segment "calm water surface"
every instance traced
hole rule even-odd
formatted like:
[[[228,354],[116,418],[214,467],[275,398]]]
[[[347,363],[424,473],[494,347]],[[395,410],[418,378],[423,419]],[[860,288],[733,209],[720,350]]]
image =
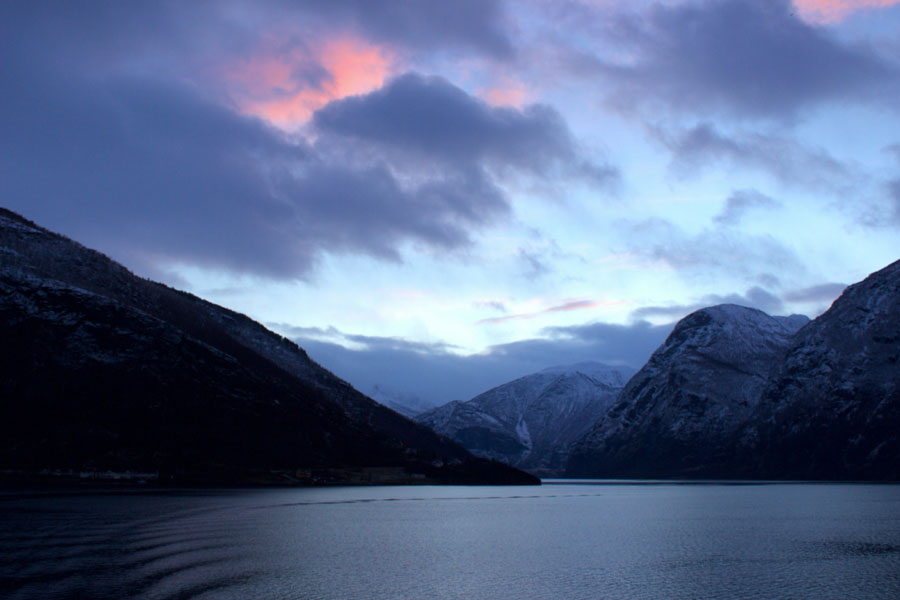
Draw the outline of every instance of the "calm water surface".
[[[538,487],[391,487],[106,493],[0,492],[0,598],[74,598],[379,599],[416,598],[504,599],[619,598],[900,598],[900,486],[808,484],[750,485],[644,485],[559,483]]]

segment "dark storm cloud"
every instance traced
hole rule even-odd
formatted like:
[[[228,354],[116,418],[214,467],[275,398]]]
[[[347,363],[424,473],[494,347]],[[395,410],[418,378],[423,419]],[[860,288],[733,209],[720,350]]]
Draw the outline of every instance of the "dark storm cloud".
[[[58,78],[51,83],[30,80],[23,88],[30,94],[42,87],[42,103],[36,107],[14,92],[0,97],[0,110],[17,117],[3,120],[1,179],[4,200],[10,207],[133,262],[139,260],[130,248],[139,247],[148,261],[167,260],[185,261],[279,277],[299,276],[308,273],[320,252],[358,252],[398,261],[397,245],[407,240],[449,250],[469,243],[469,230],[504,214],[510,209],[500,190],[476,169],[429,178],[415,186],[401,185],[385,165],[344,165],[325,162],[304,142],[292,141],[257,120],[241,117],[197,97],[188,90],[157,83],[112,80],[88,86],[76,81],[63,86]]]
[[[671,5],[656,4],[643,14],[623,16],[610,20],[605,33],[628,50],[630,61],[615,63],[596,59],[593,66],[614,85],[613,102],[622,107],[658,104],[689,113],[713,109],[744,116],[759,117],[792,118],[803,107],[825,101],[859,100],[880,102],[896,107],[900,71],[870,48],[844,42],[825,29],[807,24],[794,15],[790,0],[708,0]]]
[[[0,74],[5,85],[0,96],[0,196],[4,205],[106,252],[145,274],[166,263],[188,263],[280,278],[307,277],[322,253],[359,253],[400,261],[399,246],[408,242],[441,250],[455,250],[470,244],[472,232],[509,215],[511,205],[495,179],[504,167],[543,177],[543,161],[556,165],[578,160],[579,154],[563,120],[549,107],[493,110],[447,82],[410,75],[352,103],[323,108],[319,135],[314,145],[236,112],[209,87],[193,85],[181,69],[204,58],[198,46],[242,48],[241,35],[230,41],[229,5],[181,3],[85,4],[4,3],[0,9]],[[406,119],[417,104],[442,101],[441,112],[422,113],[415,122],[421,131],[403,133],[418,160],[390,163],[403,123],[385,123],[387,134],[368,138],[369,155],[359,153],[359,135],[368,135],[360,115],[351,108],[378,109],[386,119]],[[445,126],[428,119],[455,124],[474,136],[470,145],[458,138],[454,155],[441,143],[453,135]],[[407,27],[430,15],[440,21],[451,8],[429,8],[412,7]],[[177,17],[188,14],[206,26],[192,29],[190,37]],[[340,10],[368,14],[360,3]],[[310,2],[297,10],[327,9]],[[328,129],[327,124],[341,125],[342,135]],[[475,4],[466,3],[458,10],[471,12]],[[488,2],[488,16],[499,10]],[[475,136],[477,126],[489,129]]]
[[[492,107],[440,77],[426,77],[413,73],[408,73],[393,80],[382,89],[363,96],[354,96],[335,101],[315,113],[313,123],[318,130],[388,147],[408,160],[422,154],[455,165],[466,165],[476,162],[484,162],[498,168],[509,167],[544,175],[555,168],[606,180],[614,176],[616,171],[609,167],[591,165],[580,156],[576,144],[563,119],[553,108],[545,105],[530,105],[521,110],[505,107]]]
[[[753,189],[739,190],[734,192],[727,198],[723,210],[712,219],[719,224],[730,226],[739,224],[745,213],[752,208],[768,208],[770,209],[782,207],[782,203],[767,196]]]
[[[154,55],[168,50],[184,58],[183,51],[196,52],[200,46],[220,52],[248,50],[250,44],[274,30],[291,31],[304,34],[325,34],[352,30],[373,41],[411,50],[445,49],[484,53],[497,58],[509,58],[516,52],[507,34],[508,24],[503,2],[499,0],[456,0],[452,2],[422,2],[414,0],[256,0],[252,2],[223,2],[216,0],[153,0],[72,2],[67,0],[43,0],[39,2],[5,2],[2,7],[9,34],[25,30],[40,34],[34,39],[37,50],[47,42],[69,44],[81,54],[94,52],[99,60],[104,52],[151,48]]]
[[[761,170],[782,184],[803,186],[808,188],[833,191],[844,191],[853,183],[856,176],[850,166],[836,159],[824,150],[808,148],[794,140],[780,136],[760,133],[744,133],[728,136],[710,123],[702,123],[690,128],[676,131],[667,131],[657,128],[651,130],[654,137],[670,151],[673,157],[672,168],[679,176],[689,176],[708,167],[723,165]]]
[[[308,268],[311,256],[283,233],[272,226],[290,217],[291,208],[272,197],[267,179],[257,166],[262,158],[275,166],[308,161],[309,151],[303,144],[290,144],[256,121],[240,118],[179,88],[130,80],[86,82],[61,76],[50,79],[22,76],[19,85],[1,97],[0,185],[5,204],[88,243],[122,252],[134,246],[153,254],[189,256],[201,262],[220,262],[224,253],[232,268],[277,271]]]
[[[655,326],[643,321],[631,325],[596,323],[579,326],[549,328],[543,332],[548,337],[492,346],[485,353],[464,356],[452,353],[446,344],[425,344],[389,338],[343,334],[334,329],[296,328],[285,325],[270,325],[275,329],[293,338],[317,361],[346,379],[365,393],[371,393],[376,385],[393,389],[416,396],[429,405],[437,405],[453,400],[465,400],[491,388],[528,374],[553,366],[595,361],[640,368],[671,330],[671,325]],[[350,350],[343,344],[352,343],[358,347]]]

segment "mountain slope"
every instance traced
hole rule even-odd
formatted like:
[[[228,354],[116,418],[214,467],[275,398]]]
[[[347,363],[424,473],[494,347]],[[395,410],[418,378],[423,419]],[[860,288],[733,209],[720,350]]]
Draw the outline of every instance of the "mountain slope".
[[[837,480],[900,480],[900,260],[846,289],[825,313],[792,333],[801,322],[795,318],[780,319],[737,307],[711,307],[684,318],[644,368],[627,384],[619,402],[576,444],[566,471],[571,476],[612,477],[706,477]]]
[[[383,384],[375,384],[370,390],[368,395],[374,400],[396,412],[412,419],[419,414],[433,408],[433,405],[426,402],[413,394],[400,391]]]
[[[582,363],[565,367],[556,367],[526,376],[492,389],[466,402],[455,401],[418,415],[415,419],[442,434],[454,439],[476,454],[500,460],[541,475],[559,474],[564,466],[569,444],[580,437],[615,399],[631,372],[628,368],[607,366],[600,363]]]
[[[186,481],[242,481],[269,477],[274,470],[321,469],[347,469],[363,467],[390,467],[444,481],[530,482],[534,479],[500,465],[474,458],[461,447],[374,402],[311,360],[301,348],[244,316],[182,292],[137,277],[103,255],[42,228],[9,211],[0,208],[0,362],[0,467],[9,470],[55,468],[80,469],[150,469]]]
[[[847,288],[830,309],[798,334],[765,390],[744,443],[758,460],[758,470],[768,477],[807,479],[900,479],[900,265],[898,261]]]
[[[809,320],[803,317],[776,318],[757,310],[734,305],[720,305],[699,310],[682,319],[644,367],[628,382],[616,403],[574,447],[568,466],[568,474],[574,476],[635,477],[708,476],[731,476],[730,456],[735,435],[753,412],[772,370],[787,350],[794,331]]]

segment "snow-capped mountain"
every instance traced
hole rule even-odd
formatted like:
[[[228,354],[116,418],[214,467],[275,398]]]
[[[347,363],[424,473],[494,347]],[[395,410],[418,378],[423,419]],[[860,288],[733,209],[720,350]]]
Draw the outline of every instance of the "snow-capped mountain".
[[[613,477],[725,477],[824,479],[900,479],[900,265],[899,261],[846,289],[828,311],[804,326],[802,317],[773,318],[756,310],[732,306],[709,307],[686,316],[623,391],[619,400],[574,447],[566,472],[572,476]]]
[[[444,481],[529,483],[530,476],[474,457],[458,445],[376,403],[311,360],[301,348],[245,316],[135,275],[106,257],[0,207],[0,473],[33,473],[43,469],[155,471],[181,481],[207,482],[271,481],[282,474],[326,468],[332,479],[350,478],[348,469],[389,466],[395,473],[416,473]]]
[[[558,474],[565,464],[569,444],[580,437],[616,398],[633,370],[627,367],[614,367],[593,362],[551,368],[520,378],[487,391],[466,402],[454,401],[418,415],[416,420],[455,440],[477,455],[496,459],[542,475]]]
[[[698,310],[681,320],[661,347],[655,351],[647,363],[626,385],[618,400],[578,444],[571,459],[570,472],[598,471],[613,477],[646,476],[654,477],[676,472],[704,471],[720,452],[726,452],[731,439],[753,411],[773,369],[787,351],[792,335],[809,320],[803,316],[772,317],[758,310],[734,305],[721,305]]]

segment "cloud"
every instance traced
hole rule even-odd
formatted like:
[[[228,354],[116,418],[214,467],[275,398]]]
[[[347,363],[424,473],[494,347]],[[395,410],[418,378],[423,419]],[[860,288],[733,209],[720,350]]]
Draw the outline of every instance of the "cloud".
[[[720,213],[713,217],[713,221],[722,225],[731,226],[739,224],[744,214],[751,208],[767,208],[772,209],[781,207],[782,203],[767,196],[753,189],[739,190],[732,193],[726,200],[724,207]]]
[[[754,286],[741,295],[735,293],[723,295],[711,294],[704,296],[698,302],[684,305],[646,306],[632,311],[631,317],[637,319],[660,317],[676,321],[693,312],[702,308],[723,304],[734,304],[757,309],[771,315],[783,315],[786,309],[781,299],[770,292],[758,286]]]
[[[561,304],[537,311],[513,314],[503,316],[484,319],[477,321],[476,325],[495,324],[511,320],[530,319],[544,315],[560,312],[567,312],[602,307],[606,307],[624,304],[628,301],[620,300],[616,301],[581,299],[571,299]]]
[[[383,88],[367,95],[351,97],[333,102],[315,113],[313,123],[318,132],[347,137],[358,143],[368,143],[400,155],[407,161],[422,155],[455,166],[480,162],[497,169],[511,168],[536,174],[559,172],[591,176],[601,173],[604,181],[614,177],[614,169],[592,165],[582,157],[572,136],[560,114],[547,105],[533,104],[520,109],[490,106],[440,77],[427,77],[414,73],[407,73],[393,80]]]
[[[309,273],[321,252],[354,252],[399,261],[398,246],[408,240],[448,251],[469,244],[471,231],[507,214],[511,208],[502,192],[477,167],[423,179],[413,185],[400,182],[385,164],[341,164],[321,156],[315,148],[194,96],[188,89],[130,81],[113,81],[87,87],[77,82],[61,92],[58,81],[39,107],[23,106],[28,100],[9,93],[0,102],[4,111],[17,117],[3,121],[4,160],[1,166],[3,194],[12,208],[122,257],[138,247],[148,262],[187,262],[274,277],[299,277]]]
[[[788,0],[707,0],[696,2],[655,4],[642,15],[621,15],[610,21],[605,34],[618,43],[618,55],[628,59],[580,58],[580,69],[591,68],[613,85],[611,100],[616,106],[629,111],[636,107],[663,106],[681,113],[695,114],[716,111],[738,116],[793,119],[801,108],[825,102],[872,101],[895,107],[900,73],[896,64],[887,61],[870,48],[848,44],[824,29],[807,24],[795,16]]]
[[[828,24],[839,23],[852,14],[860,11],[878,9],[900,4],[900,0],[794,0],[793,3],[803,19],[811,23]]]
[[[478,95],[490,104],[494,106],[510,106],[520,108],[525,106],[528,99],[533,96],[533,92],[527,85],[508,76],[502,76],[493,86],[478,90]]]
[[[732,228],[705,229],[695,234],[689,234],[669,221],[662,219],[649,219],[637,222],[622,222],[621,227],[623,238],[633,256],[661,263],[687,276],[707,278],[715,280],[725,276],[756,280],[776,267],[782,275],[798,276],[804,274],[806,269],[792,250],[770,235],[749,235]]]
[[[794,140],[784,137],[759,133],[741,133],[731,136],[722,133],[711,123],[701,123],[691,128],[675,131],[667,131],[657,128],[652,130],[653,135],[673,154],[672,168],[678,175],[685,177],[707,168],[724,164],[734,167],[758,169],[770,175],[779,183],[821,190],[838,192],[848,190],[858,177],[850,166],[836,159],[823,149],[810,149]]]
[[[892,205],[888,219],[892,224],[900,225],[900,177],[890,180],[885,183],[885,189],[889,203]],[[893,154],[896,158],[899,166],[900,164],[900,144],[894,144],[884,148],[885,151]],[[873,224],[877,224],[882,225],[884,221],[883,217],[881,218],[870,218]],[[872,211],[875,212],[880,212],[879,217],[883,214],[883,211]]]
[[[381,87],[391,71],[391,49],[368,44],[363,40],[345,35],[335,39],[327,39],[312,46],[305,44],[287,44],[286,49],[272,43],[273,48],[266,48],[258,55],[239,59],[226,67],[226,85],[243,112],[261,117],[282,128],[293,129],[308,121],[314,112],[333,100],[352,95],[370,92]]]
[[[792,290],[783,294],[782,299],[787,302],[807,302],[812,303],[831,302],[839,296],[848,285],[841,283],[826,283],[809,287]]]
[[[826,283],[808,287],[791,290],[778,295],[759,286],[752,287],[742,294],[735,293],[727,294],[710,294],[703,296],[696,302],[688,304],[677,304],[662,306],[647,306],[636,309],[630,313],[631,318],[640,319],[659,318],[676,321],[690,313],[705,307],[723,304],[734,304],[757,309],[771,315],[785,315],[791,312],[785,303],[802,303],[829,304],[846,289],[846,284],[834,283]],[[813,310],[816,314],[822,312],[824,308]]]
[[[529,251],[523,248],[519,248],[517,253],[519,258],[525,269],[525,274],[528,279],[536,279],[550,272],[550,268],[542,261],[540,255],[537,253]]]
[[[230,57],[259,43],[222,5],[136,4],[134,15],[113,5],[89,5],[83,14],[64,2],[56,12],[4,4],[0,18],[0,69],[9,85],[0,96],[0,194],[5,205],[110,254],[145,275],[178,263],[286,279],[309,277],[324,253],[356,253],[398,262],[406,245],[449,253],[469,246],[475,233],[507,218],[513,209],[500,183],[512,171],[543,178],[582,158],[563,119],[550,107],[493,108],[444,80],[405,75],[366,95],[332,101],[321,108],[314,142],[279,129],[233,105],[219,88],[201,85],[210,74],[198,67],[205,57],[176,21],[189,10],[209,17],[201,38]],[[325,71],[286,72],[279,63],[257,75],[269,85],[283,85],[288,98],[299,81],[333,95],[355,92],[376,84],[381,71],[358,87],[343,83],[341,61],[368,51],[350,38],[335,38],[335,46],[324,46]],[[421,112],[414,120],[416,131],[404,130],[411,110],[438,102],[441,112]],[[367,117],[397,119],[380,128]],[[232,24],[240,34],[230,41],[225,23]],[[309,2],[303,10],[330,10]],[[420,18],[430,9],[412,8]],[[174,58],[183,51],[183,65]]]
[[[545,337],[492,346],[482,354],[457,355],[444,343],[426,344],[397,339],[345,334],[332,328],[295,328],[288,325],[269,324],[273,328],[294,339],[319,363],[344,378],[365,393],[372,393],[376,386],[389,388],[420,398],[424,403],[434,406],[454,400],[467,400],[482,392],[517,378],[552,366],[572,364],[591,360],[637,368],[643,365],[652,353],[665,339],[671,329],[671,325],[655,326],[644,321],[629,325],[594,323],[578,326],[549,328],[544,331]]]
[[[894,223],[900,224],[900,178],[889,181],[887,184],[887,189],[889,197],[893,204],[893,213],[892,215]]]
[[[432,50],[436,47],[467,50],[501,59],[511,58],[515,53],[515,49],[507,34],[508,18],[504,9],[505,4],[499,0],[456,0],[452,2],[398,2],[391,0],[349,0],[338,2],[331,0],[305,0],[300,2],[287,1],[280,3],[294,19],[313,16],[319,17],[324,25],[338,23],[354,26],[377,41],[402,45],[411,49]]]
[[[483,301],[474,302],[473,306],[480,309],[484,308],[501,313],[507,313],[508,309],[504,303],[500,301],[494,300],[483,300]]]

